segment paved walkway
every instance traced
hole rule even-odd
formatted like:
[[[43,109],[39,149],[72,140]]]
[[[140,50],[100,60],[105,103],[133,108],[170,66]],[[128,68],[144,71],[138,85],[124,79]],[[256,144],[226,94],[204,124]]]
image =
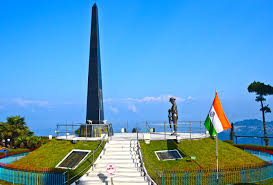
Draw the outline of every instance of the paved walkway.
[[[121,140],[125,140],[129,141],[132,139],[137,139],[137,137],[140,139],[144,139],[144,133],[138,133],[138,135],[135,133],[115,133],[113,138],[117,137]],[[56,139],[63,140],[73,140],[86,141],[90,141],[101,140],[101,137],[78,137],[74,135],[71,135],[67,136],[60,136],[56,137]],[[151,140],[159,140],[172,139],[176,139],[176,136],[173,135],[172,136],[170,132],[163,133],[165,132],[155,132],[157,133],[152,133],[150,134]],[[197,133],[178,133],[178,137],[179,135],[181,139],[197,139],[209,137],[209,135]]]
[[[106,170],[107,165],[110,164],[114,165],[116,172],[113,178],[113,185],[146,185],[148,184],[141,175],[137,168],[140,162],[136,154],[135,149],[136,145],[136,141],[131,141],[132,137],[127,137],[123,134],[116,134],[110,138],[112,139],[105,146],[106,150],[103,156],[95,162],[94,169],[91,168],[86,174],[79,179],[79,184],[82,185],[94,184],[99,185],[111,185],[111,181]]]

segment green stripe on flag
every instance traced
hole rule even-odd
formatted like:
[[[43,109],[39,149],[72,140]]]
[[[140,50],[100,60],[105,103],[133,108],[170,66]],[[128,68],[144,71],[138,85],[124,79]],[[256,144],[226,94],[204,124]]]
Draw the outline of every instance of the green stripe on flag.
[[[208,115],[204,124],[206,128],[209,132],[209,133],[211,136],[215,136],[216,134],[216,130],[215,130],[210,118],[209,115]]]

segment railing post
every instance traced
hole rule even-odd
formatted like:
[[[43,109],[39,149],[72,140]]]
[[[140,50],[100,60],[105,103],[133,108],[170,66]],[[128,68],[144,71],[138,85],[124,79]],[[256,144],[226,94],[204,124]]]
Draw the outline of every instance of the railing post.
[[[185,120],[185,122],[185,136],[186,134],[186,126],[187,124]]]
[[[260,175],[261,173],[260,178],[261,176],[260,182],[262,182],[262,166],[260,169]]]
[[[66,136],[66,140],[67,138],[67,120],[66,123],[66,134],[65,132]]]
[[[200,134],[202,134],[202,127],[201,129],[202,125],[202,121],[200,121]]]
[[[15,170],[11,170],[13,171],[13,185],[14,185],[15,181],[14,183],[15,179],[15,174],[14,176]]]
[[[166,141],[166,121],[164,121],[164,135]]]
[[[93,152],[93,157],[92,162],[93,160],[92,164],[94,170],[94,150]]]
[[[147,121],[146,122],[146,133],[148,133],[148,130],[147,132],[148,128]]]
[[[85,124],[86,126],[86,135],[85,133],[86,137],[86,141],[87,139],[87,123]]]
[[[73,135],[74,134],[73,123],[72,121],[72,131],[71,135]]]
[[[127,121],[127,125],[126,130],[127,128],[127,134],[128,132],[128,119]]]
[[[191,120],[190,123],[190,140],[191,138],[191,131],[192,133],[191,128]]]
[[[138,140],[138,122],[136,122],[136,126],[137,138],[137,142]]]

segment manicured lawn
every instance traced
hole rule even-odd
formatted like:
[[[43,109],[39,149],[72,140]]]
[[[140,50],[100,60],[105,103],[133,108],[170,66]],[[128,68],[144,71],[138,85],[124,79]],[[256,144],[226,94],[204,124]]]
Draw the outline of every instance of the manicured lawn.
[[[19,160],[11,164],[15,166],[20,166],[32,168],[55,168],[56,165],[73,149],[93,150],[97,147],[100,142],[101,141],[82,142],[78,142],[75,144],[73,144],[69,141],[62,141],[52,140],[38,149],[32,152],[26,156]]]
[[[99,145],[100,141],[78,142],[75,144],[73,144],[69,141],[60,141],[53,139],[53,140],[43,145],[38,149],[30,153],[26,156],[19,160],[12,163],[12,165],[30,168],[47,168],[54,169],[57,164],[73,149],[91,150],[92,151],[96,149]],[[90,156],[92,152],[88,155],[87,160],[86,160],[79,165],[75,170],[70,170],[69,172],[69,176],[72,177],[80,172],[82,172],[71,181],[69,182],[71,183],[77,179],[85,173],[89,168],[85,169],[85,168],[89,166],[92,162],[93,157]],[[102,143],[102,144],[95,153],[94,157],[94,161],[96,159],[102,150],[104,146],[105,142]],[[61,169],[58,171],[67,171],[65,170],[61,170]]]
[[[14,183],[5,182],[7,181],[0,180],[0,185],[12,185]]]
[[[205,139],[195,140],[182,140],[178,145],[174,140],[162,141],[153,141],[149,144],[147,144],[143,141],[140,142],[141,150],[143,155],[146,161],[144,159],[145,166],[148,171],[149,175],[156,181],[160,184],[161,183],[161,175],[164,170],[169,171],[171,175],[175,171],[180,169],[184,171],[193,170],[216,170],[216,139],[206,138]],[[259,158],[244,151],[228,143],[218,140],[219,164],[219,169],[225,169],[237,167],[237,168],[261,164],[265,164],[265,162]],[[171,150],[176,148],[180,153],[184,159],[162,161],[158,160],[154,152],[161,150]],[[195,156],[197,158],[194,160],[190,160],[191,156]],[[155,168],[158,173],[156,176]],[[164,177],[165,181],[168,175]]]
[[[210,138],[204,138],[206,139],[194,140],[186,140],[182,141],[178,144],[172,140],[166,141],[151,141],[151,144],[147,144],[143,141],[141,141],[141,150],[144,156],[152,166],[156,167],[158,170],[179,168],[186,169],[193,169],[197,168],[206,169],[216,169],[216,147],[215,140]],[[227,143],[223,142],[219,140],[218,144],[219,148],[219,168],[224,168],[241,167],[246,165],[250,165],[257,164],[264,162],[264,161],[257,157],[246,152]],[[167,150],[176,149],[181,153],[184,158],[179,160],[159,161],[155,155],[154,151],[163,150]],[[196,156],[196,160],[189,161],[190,156]]]

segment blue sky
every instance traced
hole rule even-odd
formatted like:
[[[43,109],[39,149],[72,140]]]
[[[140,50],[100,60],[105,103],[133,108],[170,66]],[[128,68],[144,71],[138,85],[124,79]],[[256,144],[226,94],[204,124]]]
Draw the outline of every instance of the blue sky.
[[[138,0],[118,0],[114,1],[98,0],[102,70],[105,116],[107,120],[113,123],[128,120],[132,125],[137,121],[148,120],[167,120],[167,110],[170,106],[167,100],[170,95],[177,97],[179,120],[204,120],[208,112],[214,97],[215,90],[217,90],[225,112],[230,121],[235,121],[253,118],[261,119],[261,114],[258,103],[254,101],[256,95],[247,93],[247,86],[255,80],[273,85],[273,1],[259,0],[184,1]],[[91,8],[94,1],[83,0],[79,1],[73,0],[43,0],[39,1],[31,0],[23,1],[19,0],[9,1],[0,0],[0,86],[0,121],[4,121],[7,116],[16,115],[25,116],[29,126],[38,133],[45,134],[54,130],[57,122],[85,122],[86,101],[91,13]],[[273,97],[267,97],[267,102],[273,109]],[[273,114],[266,114],[267,120],[273,120]]]

